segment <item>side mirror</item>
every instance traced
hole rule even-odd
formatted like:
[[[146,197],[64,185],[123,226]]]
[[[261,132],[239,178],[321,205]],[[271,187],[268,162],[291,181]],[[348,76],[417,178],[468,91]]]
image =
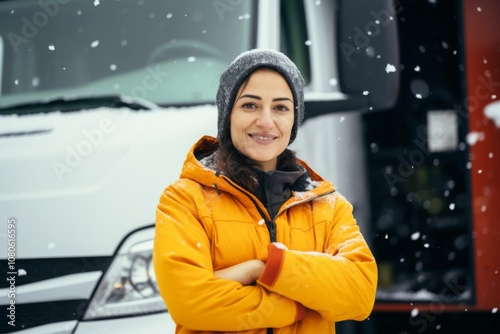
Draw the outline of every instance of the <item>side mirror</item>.
[[[339,0],[337,10],[337,53],[340,90],[346,95],[353,105],[361,106],[361,111],[378,111],[390,108],[394,105],[398,97],[399,75],[399,49],[397,25],[397,15],[402,9],[391,0]]]

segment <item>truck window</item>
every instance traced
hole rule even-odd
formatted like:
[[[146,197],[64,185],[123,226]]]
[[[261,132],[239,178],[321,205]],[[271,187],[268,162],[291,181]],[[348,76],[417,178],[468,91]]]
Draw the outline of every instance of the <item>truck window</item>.
[[[280,10],[281,20],[281,32],[280,43],[281,50],[293,60],[302,73],[306,85],[310,82],[311,78],[310,77],[310,64],[308,44],[308,35],[305,15],[304,0],[290,0],[288,1],[282,1]]]
[[[246,1],[233,3],[189,0],[167,1],[101,1],[41,2],[33,1],[5,1],[0,4],[0,16],[2,20],[0,36],[5,42],[1,54],[3,74],[1,78],[0,106],[64,96],[124,95],[148,100],[161,105],[174,105],[213,102],[220,73],[236,54],[255,46],[254,25],[256,19],[254,2]]]

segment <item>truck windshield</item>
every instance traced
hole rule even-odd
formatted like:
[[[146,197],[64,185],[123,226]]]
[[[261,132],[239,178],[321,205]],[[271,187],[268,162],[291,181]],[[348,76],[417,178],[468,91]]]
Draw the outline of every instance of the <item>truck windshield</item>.
[[[225,2],[192,0],[161,1],[135,0],[93,1],[83,0],[57,0],[43,1],[32,0],[28,1],[0,1],[0,15],[2,23],[0,27],[0,107],[15,105],[60,98],[78,99],[87,97],[117,95],[144,99],[163,106],[209,103],[214,101],[219,77],[227,64],[239,53],[254,47],[255,5],[250,1]]]

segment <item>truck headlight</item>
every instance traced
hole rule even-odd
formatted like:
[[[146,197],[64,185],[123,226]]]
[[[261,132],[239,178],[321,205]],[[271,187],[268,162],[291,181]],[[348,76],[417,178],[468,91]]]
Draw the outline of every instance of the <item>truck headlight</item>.
[[[134,233],[127,238],[119,249],[109,268],[97,288],[83,319],[86,320],[152,313],[166,310],[165,304],[159,294],[152,262],[152,255],[154,232],[154,228],[148,228]]]

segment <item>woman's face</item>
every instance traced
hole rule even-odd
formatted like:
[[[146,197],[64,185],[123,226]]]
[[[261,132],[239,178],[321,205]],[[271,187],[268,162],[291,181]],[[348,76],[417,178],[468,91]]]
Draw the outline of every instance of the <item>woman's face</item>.
[[[267,171],[276,169],[278,156],[285,150],[289,143],[294,120],[294,106],[292,93],[286,81],[278,72],[268,69],[258,69],[250,75],[248,79],[240,88],[236,96],[230,119],[230,128],[232,143],[238,151],[258,163],[262,170]]]

